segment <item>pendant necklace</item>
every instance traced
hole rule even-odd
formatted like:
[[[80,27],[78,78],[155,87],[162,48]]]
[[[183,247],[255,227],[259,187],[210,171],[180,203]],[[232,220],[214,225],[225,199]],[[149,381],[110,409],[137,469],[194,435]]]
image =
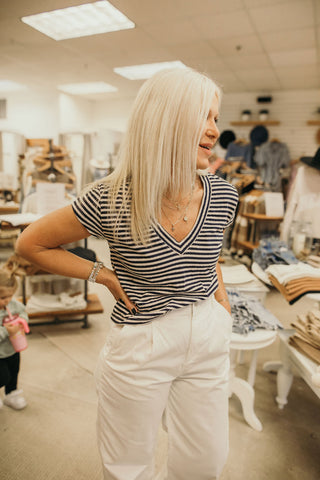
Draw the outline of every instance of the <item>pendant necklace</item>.
[[[168,217],[162,207],[161,209],[165,217],[171,225],[171,231],[174,232],[175,228],[176,225],[183,219],[184,222],[187,222],[188,220],[187,210],[190,205],[193,195],[194,188],[194,184],[190,193],[190,197],[188,202],[182,215],[173,223],[172,222]],[[180,212],[181,206],[182,205],[177,204],[176,203],[176,207]],[[178,207],[179,205],[179,209]]]

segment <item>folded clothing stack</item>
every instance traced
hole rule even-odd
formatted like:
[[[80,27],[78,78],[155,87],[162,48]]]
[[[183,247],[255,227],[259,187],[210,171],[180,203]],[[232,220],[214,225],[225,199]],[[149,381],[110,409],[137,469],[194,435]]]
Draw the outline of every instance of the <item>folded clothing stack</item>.
[[[316,255],[309,255],[306,260],[307,263],[312,266],[316,268],[320,268],[320,256]]]
[[[27,313],[46,312],[55,312],[69,310],[82,310],[86,308],[87,304],[82,294],[74,295],[69,295],[65,292],[58,295],[48,294],[35,294],[31,296],[27,303],[26,307]]]
[[[260,240],[259,247],[255,248],[252,253],[252,258],[264,271],[269,265],[274,265],[282,264],[287,265],[299,263],[293,252],[289,249],[287,244],[283,241],[276,238],[267,238]]]
[[[295,333],[289,340],[289,344],[296,348],[297,350],[306,355],[314,361],[320,365],[320,310],[311,310],[305,315],[298,315],[296,321],[291,324],[295,329]]]
[[[255,298],[246,295],[236,289],[226,288],[231,308],[231,313],[233,321],[233,327],[232,329],[233,333],[244,334],[260,329],[269,330],[275,330],[283,327],[275,316],[262,305],[260,301]]]
[[[320,269],[313,267],[310,265],[300,262],[293,265],[272,265],[267,268],[266,271],[272,284],[278,289],[290,304],[294,303],[304,295],[308,293],[320,293]]]

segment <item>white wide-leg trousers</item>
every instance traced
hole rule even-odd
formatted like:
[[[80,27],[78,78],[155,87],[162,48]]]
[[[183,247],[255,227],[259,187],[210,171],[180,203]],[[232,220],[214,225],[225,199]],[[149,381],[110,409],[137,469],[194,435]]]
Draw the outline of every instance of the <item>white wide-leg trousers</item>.
[[[212,480],[220,475],[228,454],[228,395],[229,347],[232,325],[231,316],[213,297],[164,315],[145,325],[113,325],[99,359],[96,374],[98,397],[98,412],[97,425],[98,439],[105,480],[153,480],[153,457],[159,426],[164,413],[166,427],[168,431],[168,480]]]

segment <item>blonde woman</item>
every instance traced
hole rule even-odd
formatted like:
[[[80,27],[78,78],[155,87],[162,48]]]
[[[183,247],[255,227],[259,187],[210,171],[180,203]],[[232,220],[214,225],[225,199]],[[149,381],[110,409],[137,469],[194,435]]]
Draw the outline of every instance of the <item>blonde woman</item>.
[[[224,230],[233,220],[238,197],[234,188],[223,180],[205,172],[212,149],[219,136],[217,121],[219,114],[220,90],[211,79],[191,69],[162,71],[147,81],[140,90],[133,106],[117,169],[100,183],[95,185],[72,205],[52,213],[33,224],[22,233],[17,245],[18,253],[46,270],[59,274],[97,282],[109,288],[116,301],[111,317],[112,327],[100,356],[96,374],[99,401],[98,412],[98,437],[105,480],[152,480],[154,447],[160,422],[164,417],[169,439],[167,480],[210,480],[219,476],[226,460],[228,448],[228,397],[229,343],[232,323],[229,304],[218,263]],[[109,246],[113,270],[73,255],[59,246],[90,236],[107,239]]]

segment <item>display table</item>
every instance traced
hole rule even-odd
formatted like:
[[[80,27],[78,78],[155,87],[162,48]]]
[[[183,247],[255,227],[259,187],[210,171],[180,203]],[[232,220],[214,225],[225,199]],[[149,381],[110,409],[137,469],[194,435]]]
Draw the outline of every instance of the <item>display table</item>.
[[[281,362],[273,364],[272,362],[268,362],[264,367],[265,370],[277,370],[277,395],[276,400],[279,408],[282,409],[287,403],[287,399],[293,380],[293,371],[296,371],[304,380],[318,397],[320,398],[320,387],[314,382],[313,375],[315,375],[317,370],[317,364],[292,346],[289,345],[289,338],[294,334],[294,330],[284,330],[277,332],[280,339],[280,354]]]
[[[277,331],[261,330],[257,330],[244,335],[232,333],[230,347],[231,350],[230,355],[230,369],[229,392],[230,397],[234,394],[238,397],[241,403],[244,417],[247,423],[254,429],[258,431],[261,431],[263,427],[260,421],[254,411],[254,388],[258,350],[266,347],[272,344],[275,340],[277,336]],[[237,362],[238,353],[243,351],[248,350],[252,351],[252,355],[248,373],[247,381],[236,376],[235,370]]]

